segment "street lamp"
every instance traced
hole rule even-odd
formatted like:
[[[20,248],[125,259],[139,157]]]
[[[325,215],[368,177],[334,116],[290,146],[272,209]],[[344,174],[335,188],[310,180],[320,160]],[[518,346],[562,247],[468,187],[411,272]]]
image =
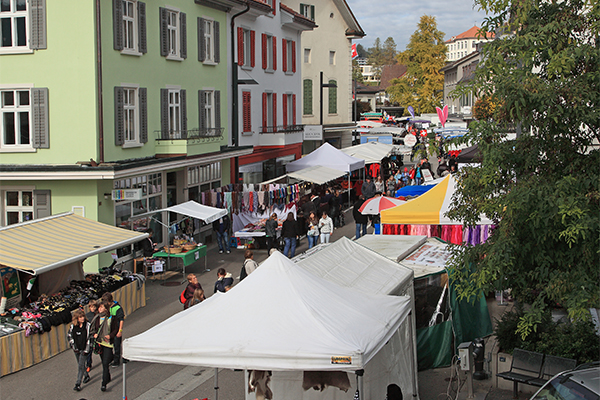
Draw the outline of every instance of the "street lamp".
[[[323,88],[327,87],[328,88],[337,88],[337,85],[328,83],[324,84],[323,81],[323,71],[321,71],[320,74],[320,124],[322,128],[323,126]],[[324,132],[322,132],[322,137],[321,144],[323,144],[324,140]]]

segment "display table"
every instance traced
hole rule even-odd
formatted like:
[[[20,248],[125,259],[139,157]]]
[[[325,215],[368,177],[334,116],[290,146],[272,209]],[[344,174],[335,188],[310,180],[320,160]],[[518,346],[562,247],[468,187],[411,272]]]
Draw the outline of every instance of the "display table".
[[[207,245],[202,245],[186,252],[178,253],[167,253],[163,251],[158,252],[153,254],[154,258],[180,259],[182,263],[182,269],[184,278],[186,278],[185,271],[185,267],[190,265],[204,256],[205,262],[205,270],[208,271],[207,266]]]
[[[26,335],[24,330],[8,335],[0,337],[0,377],[29,367],[52,357],[70,348],[67,337],[71,323],[53,326],[49,333]],[[145,283],[138,287],[138,282],[132,282],[112,292],[113,297],[123,308],[126,318],[137,309],[146,306]],[[89,311],[86,306],[86,312]]]

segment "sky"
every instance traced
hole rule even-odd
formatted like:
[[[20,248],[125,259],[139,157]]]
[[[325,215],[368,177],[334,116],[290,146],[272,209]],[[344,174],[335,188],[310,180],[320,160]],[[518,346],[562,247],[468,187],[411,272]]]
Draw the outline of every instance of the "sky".
[[[374,41],[378,36],[382,43],[389,37],[393,38],[397,46],[397,51],[404,51],[412,35],[417,29],[417,25],[422,15],[431,15],[436,17],[438,30],[444,32],[446,40],[467,30],[475,25],[480,27],[486,15],[475,8],[473,0],[422,0],[412,1],[390,0],[346,0],[363,30],[368,35],[361,39],[352,41],[361,45],[366,49],[372,46]]]

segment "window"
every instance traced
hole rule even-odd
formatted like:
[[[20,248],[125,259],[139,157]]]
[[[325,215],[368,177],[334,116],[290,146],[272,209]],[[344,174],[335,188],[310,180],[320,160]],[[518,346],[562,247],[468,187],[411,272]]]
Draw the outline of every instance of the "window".
[[[213,137],[221,135],[220,104],[220,91],[210,90],[199,90],[199,117],[200,137]]]
[[[198,44],[199,47],[198,52],[198,60],[205,63],[220,63],[220,26],[219,22],[210,19],[198,18],[198,35],[199,39]]]
[[[4,226],[29,221],[38,218],[46,217],[51,215],[50,204],[50,190],[33,190],[33,188],[10,188],[1,192],[2,198],[1,206],[2,210],[2,221],[0,221]]]
[[[255,65],[255,31],[240,27],[238,27],[238,65],[247,68],[253,68]]]
[[[181,89],[173,88],[161,89],[161,139],[187,139],[187,123],[186,100],[186,91]]]
[[[263,126],[262,133],[273,133],[277,132],[277,112],[276,93],[268,92],[263,92]]]
[[[181,60],[187,58],[186,18],[186,14],[173,9],[160,8],[161,28],[161,55],[174,60]]]
[[[329,54],[329,64],[331,65],[335,65],[335,51],[330,51]]]
[[[328,90],[329,98],[329,102],[328,113],[331,114],[336,114],[337,112],[337,87],[329,87]],[[328,84],[332,85],[336,85],[337,84],[335,80],[329,80]]]
[[[243,121],[243,125],[242,129],[244,133],[248,133],[252,132],[251,119],[251,92],[247,91],[242,91],[242,105]]]
[[[113,0],[113,34],[114,38],[113,43],[114,50],[120,50],[123,54],[140,55],[147,52],[146,32],[146,7],[145,3],[135,0]]]
[[[307,18],[313,20],[314,22],[315,18],[315,5],[303,4],[301,2],[300,7],[300,14]]]
[[[2,0],[0,3],[0,54],[29,52],[34,49],[46,49],[46,30],[45,1],[41,0]]]
[[[313,115],[313,82],[309,79],[305,79],[303,82],[303,115]]]
[[[276,37],[268,34],[262,34],[262,63],[263,69],[269,71],[273,71],[277,69],[276,60]]]
[[[311,49],[305,48],[304,51],[304,63],[311,63]]]
[[[296,60],[295,51],[295,41],[290,40],[286,39],[282,39],[282,70],[287,73],[296,73],[296,68],[295,64]]]
[[[283,115],[283,125],[286,126],[292,125],[296,125],[296,116],[295,112],[296,100],[296,96],[293,94],[284,94],[282,99],[283,101],[282,107]]]
[[[147,89],[135,87],[115,87],[115,146],[136,147],[148,141],[147,128]]]
[[[30,151],[35,148],[49,148],[48,125],[48,108],[47,104],[48,94],[47,88],[36,88],[34,89],[22,88],[20,89],[6,89],[0,90],[0,133],[1,137],[0,150],[9,152]]]

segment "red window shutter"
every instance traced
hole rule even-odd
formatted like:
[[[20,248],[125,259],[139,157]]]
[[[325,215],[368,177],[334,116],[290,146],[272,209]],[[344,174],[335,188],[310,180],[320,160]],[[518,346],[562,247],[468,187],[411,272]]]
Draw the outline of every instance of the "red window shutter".
[[[251,132],[251,92],[243,92],[243,132]]]
[[[287,47],[286,45],[287,43],[285,38],[283,38],[282,41],[282,70],[283,72],[287,72]]]
[[[276,8],[277,0],[273,0],[273,15],[276,15]]]
[[[292,120],[292,125],[296,125],[296,94],[293,94],[292,97],[292,113],[293,111]]]
[[[276,93],[274,93],[272,94],[273,102],[273,132],[277,132],[277,97]]]
[[[277,48],[276,43],[277,45],[277,40],[275,36],[274,35],[272,39],[273,49],[273,70],[277,70]]]
[[[263,69],[267,69],[267,35],[263,33],[262,35],[261,33],[262,43],[262,67]]]
[[[283,122],[283,126],[287,126],[288,125],[287,120],[288,122],[287,107],[287,97],[288,97],[285,93],[282,97],[282,108]]]
[[[250,66],[253,67],[255,66],[255,32],[256,31],[252,30],[250,32],[250,40],[251,44],[250,53],[251,51],[250,58]]]
[[[292,41],[291,44],[292,44],[291,48],[292,54],[292,72],[296,73],[296,50],[295,41]]]
[[[238,28],[238,65],[243,66],[244,62],[244,35],[243,28],[239,27]]]
[[[267,92],[263,93],[263,119],[263,132],[264,132],[268,131],[266,129],[268,125],[267,116]]]

